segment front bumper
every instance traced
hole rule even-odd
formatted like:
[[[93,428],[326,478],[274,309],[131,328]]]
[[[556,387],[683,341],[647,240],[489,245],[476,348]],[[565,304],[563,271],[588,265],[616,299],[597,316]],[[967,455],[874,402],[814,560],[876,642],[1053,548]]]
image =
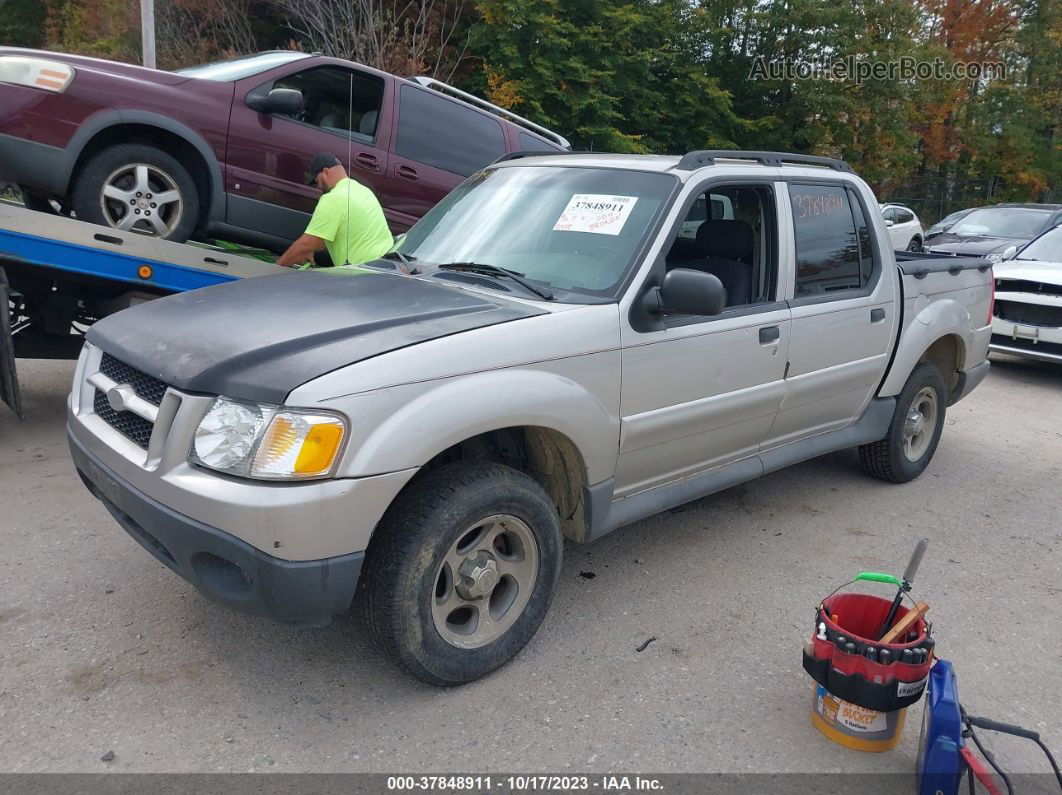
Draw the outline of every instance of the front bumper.
[[[191,583],[207,598],[245,613],[287,622],[318,624],[326,622],[333,615],[346,611],[351,604],[364,558],[364,551],[322,559],[293,561],[273,557],[230,534],[173,511],[142,493],[116,474],[94,455],[68,430],[69,445],[77,471],[92,494],[98,498],[121,526],[139,543],[162,563]]]

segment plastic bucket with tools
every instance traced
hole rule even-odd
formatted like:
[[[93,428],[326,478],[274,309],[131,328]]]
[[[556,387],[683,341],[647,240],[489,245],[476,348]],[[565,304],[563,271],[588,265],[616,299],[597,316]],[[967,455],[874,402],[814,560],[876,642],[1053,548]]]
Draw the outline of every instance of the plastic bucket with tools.
[[[844,585],[825,599],[816,610],[815,629],[804,650],[803,666],[816,682],[812,703],[811,721],[818,730],[835,742],[861,751],[886,751],[896,746],[900,739],[904,723],[904,710],[923,696],[931,666],[935,642],[931,636],[931,628],[923,616],[928,607],[924,602],[909,608],[898,603],[910,588],[917,562],[901,580],[888,574],[862,572],[853,581],[883,582],[899,586],[900,590],[895,599],[863,593],[838,593]]]

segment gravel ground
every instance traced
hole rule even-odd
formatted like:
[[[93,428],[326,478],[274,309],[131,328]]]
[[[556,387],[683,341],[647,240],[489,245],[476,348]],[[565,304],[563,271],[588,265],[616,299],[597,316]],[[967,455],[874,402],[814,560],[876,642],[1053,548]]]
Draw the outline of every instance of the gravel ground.
[[[0,771],[370,771],[523,772],[878,771],[914,770],[922,705],[910,709],[902,745],[888,754],[862,754],[833,745],[808,725],[811,684],[799,661],[817,600],[861,569],[901,572],[919,535],[932,538],[915,593],[932,604],[940,654],[955,662],[963,701],[972,712],[1039,730],[1058,754],[1062,742],[1062,367],[998,358],[988,379],[971,397],[949,410],[943,441],[929,470],[912,485],[890,486],[861,475],[853,451],[827,456],[639,523],[588,546],[568,545],[560,590],[543,628],[513,663],[483,680],[458,689],[435,690],[401,674],[380,656],[356,619],[344,616],[325,629],[298,629],[244,617],[210,603],[144,552],[82,487],[69,461],[64,432],[64,403],[73,363],[20,361],[27,421],[0,411]],[[1002,762],[1015,771],[1047,771],[1046,761],[1030,743],[993,740]]]

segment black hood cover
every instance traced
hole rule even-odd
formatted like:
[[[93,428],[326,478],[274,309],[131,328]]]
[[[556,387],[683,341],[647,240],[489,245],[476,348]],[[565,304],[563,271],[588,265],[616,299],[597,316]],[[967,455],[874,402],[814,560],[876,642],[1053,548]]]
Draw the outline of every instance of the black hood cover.
[[[367,272],[334,270],[325,272],[295,272],[248,279],[148,301],[101,320],[91,327],[86,339],[118,359],[179,389],[280,404],[294,388],[335,369],[399,348],[464,331],[541,314],[541,310],[520,303],[487,297],[405,276]]]
[[[958,255],[975,256],[984,256],[988,254],[1002,251],[1011,245],[1020,245],[1026,241],[1019,239],[991,236],[976,235],[962,236],[947,232],[928,238],[925,244],[937,253],[953,253]]]

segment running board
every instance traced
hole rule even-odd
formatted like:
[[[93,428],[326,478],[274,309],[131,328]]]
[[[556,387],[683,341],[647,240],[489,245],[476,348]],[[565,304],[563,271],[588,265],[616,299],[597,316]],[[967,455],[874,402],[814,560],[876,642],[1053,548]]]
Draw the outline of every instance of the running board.
[[[752,480],[762,475],[829,453],[880,440],[886,436],[895,410],[895,397],[874,398],[859,420],[844,428],[801,439],[738,461],[734,462],[615,501],[610,498],[615,484],[612,479],[587,489],[585,500],[589,513],[586,536],[575,540],[584,542],[594,540],[616,529],[672,508]]]

